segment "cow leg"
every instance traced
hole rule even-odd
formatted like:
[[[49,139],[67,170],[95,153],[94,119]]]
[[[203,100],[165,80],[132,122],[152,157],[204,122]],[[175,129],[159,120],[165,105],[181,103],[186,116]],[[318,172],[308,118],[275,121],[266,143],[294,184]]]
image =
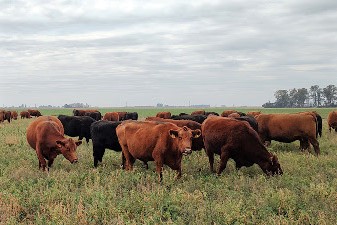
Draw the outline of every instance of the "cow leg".
[[[206,144],[205,146],[205,151],[207,155],[209,160],[209,164],[211,172],[213,173],[215,172],[214,169],[214,152],[209,150],[209,147],[206,147]]]
[[[143,162],[143,164],[146,170],[148,170],[149,166],[148,168],[148,162]]]
[[[50,167],[51,168],[55,158],[50,158],[48,161],[48,171]]]
[[[181,167],[179,167],[177,171],[177,174],[176,179],[180,179],[182,175]]]
[[[122,155],[124,155],[125,159],[125,169],[127,170],[131,170],[129,171],[133,170],[133,163],[135,162],[135,158],[132,156],[128,150],[127,146],[124,145],[122,148]]]
[[[329,131],[331,134],[331,126],[329,126]]]
[[[302,151],[306,150],[310,148],[309,140],[306,138],[304,138],[300,140],[300,150]]]
[[[161,184],[162,180],[162,170],[163,164],[161,160],[157,161],[156,162],[156,172],[158,173],[159,177],[159,181]]]
[[[85,137],[87,144],[89,144],[90,138],[89,137]]]
[[[314,138],[310,137],[309,140],[313,147],[315,151],[317,157],[320,153],[320,150],[318,141]]]
[[[105,148],[103,147],[94,145],[93,148],[94,165],[95,169],[98,165],[98,161],[102,162],[102,158],[103,158],[105,152]]]
[[[42,169],[44,172],[46,169],[46,161],[43,155],[42,156],[42,151],[39,144],[36,144],[36,152],[39,162],[39,169],[43,168]]]
[[[224,146],[221,148],[220,163],[217,174],[220,175],[222,171],[226,168],[226,165],[229,159],[229,146]]]

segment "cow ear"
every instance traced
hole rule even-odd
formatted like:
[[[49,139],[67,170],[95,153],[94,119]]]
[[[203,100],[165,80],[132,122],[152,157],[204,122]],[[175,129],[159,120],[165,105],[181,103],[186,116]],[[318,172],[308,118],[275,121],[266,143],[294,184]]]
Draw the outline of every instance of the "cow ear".
[[[59,140],[57,140],[56,143],[57,147],[60,148],[63,146],[65,146],[65,143],[63,141]]]
[[[197,138],[201,136],[201,130],[199,129],[194,130],[192,132],[193,138]]]
[[[179,131],[175,130],[170,129],[169,132],[170,136],[173,138],[174,138],[178,137],[178,132]]]

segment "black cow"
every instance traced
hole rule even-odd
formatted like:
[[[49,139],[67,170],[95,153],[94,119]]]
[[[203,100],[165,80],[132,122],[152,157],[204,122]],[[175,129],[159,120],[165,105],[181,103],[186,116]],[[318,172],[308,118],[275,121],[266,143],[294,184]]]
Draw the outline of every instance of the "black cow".
[[[242,116],[238,118],[234,118],[237,120],[245,121],[249,123],[252,128],[257,132],[258,132],[258,124],[255,118],[251,116]]]
[[[136,112],[127,112],[125,115],[124,120],[138,120],[138,113]]]
[[[215,112],[205,112],[205,114],[206,116],[213,115],[219,116],[219,114]]]
[[[106,148],[119,152],[123,151],[118,141],[118,138],[116,134],[116,127],[121,123],[120,121],[116,122],[102,120],[93,123],[90,128],[93,145],[93,147],[94,167],[97,167],[98,163],[98,161],[101,162],[104,155],[105,151]],[[122,157],[122,161],[124,164],[124,157]]]
[[[88,116],[96,120],[97,121],[102,119],[102,116],[100,112],[96,111],[97,112],[87,112],[86,111],[85,116]]]
[[[176,120],[191,120],[197,122],[201,124],[207,117],[208,116],[202,115],[184,115],[180,116],[174,115],[170,118]]]
[[[75,116],[59,115],[58,118],[61,122],[63,124],[64,130],[66,135],[73,137],[79,136],[79,140],[82,140],[84,136],[86,139],[87,144],[91,138],[90,129],[91,124],[96,121],[92,118],[87,116]]]

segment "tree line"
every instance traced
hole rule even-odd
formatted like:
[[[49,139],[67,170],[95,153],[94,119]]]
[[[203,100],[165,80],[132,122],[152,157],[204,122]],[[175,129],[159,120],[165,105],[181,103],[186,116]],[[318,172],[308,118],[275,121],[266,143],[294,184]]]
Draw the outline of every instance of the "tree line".
[[[294,88],[289,90],[277,90],[274,94],[275,99],[276,97],[276,102],[268,102],[263,104],[262,107],[267,108],[292,108],[315,107],[337,107],[337,87],[334,85],[329,85],[324,88],[320,88],[318,85],[314,85],[309,88],[309,90],[306,88],[300,88],[298,89]]]

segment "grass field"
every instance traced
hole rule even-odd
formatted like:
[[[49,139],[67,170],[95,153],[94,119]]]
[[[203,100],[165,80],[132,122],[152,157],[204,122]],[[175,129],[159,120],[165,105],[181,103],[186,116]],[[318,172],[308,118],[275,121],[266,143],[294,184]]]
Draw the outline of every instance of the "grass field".
[[[82,144],[78,149],[79,163],[73,166],[61,155],[57,157],[48,175],[38,170],[38,160],[34,151],[28,146],[25,135],[26,128],[32,120],[18,120],[8,124],[7,122],[0,124],[0,224],[163,224],[328,224],[336,224],[337,218],[337,132],[329,133],[326,118],[331,109],[315,109],[323,116],[323,137],[319,139],[321,154],[318,158],[309,153],[301,153],[298,142],[287,144],[273,142],[268,150],[275,153],[278,157],[284,173],[283,176],[266,177],[257,165],[237,171],[231,159],[221,177],[210,173],[207,156],[204,151],[196,152],[182,159],[183,175],[180,180],[175,180],[175,172],[165,166],[163,174],[163,183],[159,185],[153,162],[149,164],[149,170],[145,170],[142,164],[137,161],[132,172],[120,170],[120,153],[107,150],[101,165],[97,169],[93,169],[92,144]],[[174,114],[181,112],[189,113],[194,109],[137,109],[131,108],[126,111],[137,111],[141,118],[154,115],[159,111],[170,111]],[[68,109],[41,110],[42,114],[47,115],[71,114],[72,110]],[[288,112],[298,112],[306,109],[261,109],[265,113]],[[125,110],[124,109],[99,109],[103,114],[108,111]],[[224,109],[217,108],[206,110],[221,113]],[[246,112],[254,109],[243,108],[238,111]],[[219,160],[217,155],[216,166]]]

